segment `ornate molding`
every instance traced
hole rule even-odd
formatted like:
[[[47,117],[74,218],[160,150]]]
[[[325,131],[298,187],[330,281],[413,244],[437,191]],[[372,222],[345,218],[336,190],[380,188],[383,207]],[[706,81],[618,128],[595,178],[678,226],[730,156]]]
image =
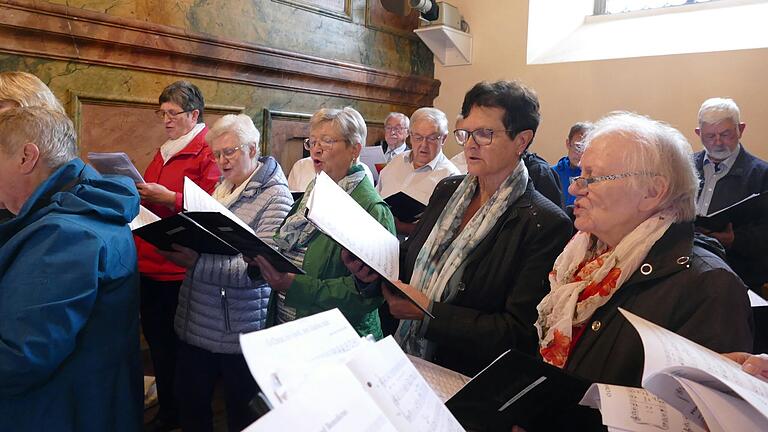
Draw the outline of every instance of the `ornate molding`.
[[[401,75],[352,63],[329,60],[297,53],[212,37],[172,27],[31,0],[4,0],[0,5],[0,52],[207,79],[245,84],[311,94],[414,107],[431,106],[439,90],[440,82],[431,78],[411,75]]]

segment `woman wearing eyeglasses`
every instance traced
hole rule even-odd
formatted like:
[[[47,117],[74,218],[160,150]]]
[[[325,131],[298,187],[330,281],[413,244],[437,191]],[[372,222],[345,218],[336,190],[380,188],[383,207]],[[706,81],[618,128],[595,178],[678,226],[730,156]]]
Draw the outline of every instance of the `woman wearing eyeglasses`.
[[[364,296],[359,292],[354,279],[341,260],[341,247],[331,239],[319,231],[305,217],[307,200],[314,185],[314,179],[309,185],[301,200],[295,204],[275,236],[275,241],[281,251],[307,274],[279,273],[267,260],[257,256],[251,262],[260,268],[261,273],[274,290],[269,309],[278,324],[334,308],[338,308],[361,335],[371,334],[378,339],[382,334],[377,309],[384,302],[380,295]],[[367,128],[362,116],[354,109],[348,107],[341,109],[320,109],[310,119],[310,135],[305,145],[310,152],[316,174],[323,171],[354,199],[357,203],[386,228],[394,234],[394,223],[392,215],[388,207],[375,190],[357,159],[366,140]]]
[[[186,81],[178,81],[166,87],[159,97],[160,108],[155,112],[164,126],[168,140],[161,145],[144,173],[146,183],[137,185],[144,206],[162,219],[182,211],[184,176],[188,177],[208,193],[212,192],[220,176],[220,171],[210,156],[211,152],[204,139],[208,129],[203,122],[204,104],[203,96],[196,86]],[[176,310],[180,285],[185,276],[186,269],[171,262],[157,252],[154,246],[135,237],[139,259],[139,269],[141,276],[141,316],[143,332],[149,346],[157,384],[159,407],[157,416],[147,426],[147,430],[169,430],[178,425],[178,411],[173,392],[175,371],[177,338],[174,332],[173,321]]]
[[[533,92],[517,82],[501,81],[493,83],[479,83],[466,94],[462,107],[461,129],[455,131],[456,138],[464,147],[469,173],[466,177],[451,177],[438,184],[416,229],[401,248],[401,287],[434,315],[432,320],[410,302],[396,295],[384,284],[382,290],[392,315],[401,321],[395,336],[405,351],[470,376],[474,375],[510,347],[533,354],[538,344],[535,329],[536,306],[549,289],[545,279],[556,257],[571,235],[571,224],[564,212],[535,190],[520,159],[533,138],[539,122],[539,103]],[[361,281],[375,284],[379,278],[345,255],[349,267]]]
[[[181,428],[186,431],[212,431],[211,397],[217,380],[222,378],[229,430],[242,430],[256,419],[247,406],[258,390],[244,358],[239,343],[239,334],[259,330],[267,326],[267,304],[271,289],[262,277],[248,274],[248,266],[241,255],[233,256],[206,254],[199,255],[193,250],[176,246],[177,251],[162,254],[188,270],[180,291],[175,321],[175,330],[180,340],[177,362],[176,389],[180,410]],[[274,247],[273,235],[293,204],[285,176],[273,157],[259,157],[260,134],[248,115],[225,115],[215,123],[206,137],[212,151],[212,157],[223,174],[212,196],[251,227],[259,238]]]

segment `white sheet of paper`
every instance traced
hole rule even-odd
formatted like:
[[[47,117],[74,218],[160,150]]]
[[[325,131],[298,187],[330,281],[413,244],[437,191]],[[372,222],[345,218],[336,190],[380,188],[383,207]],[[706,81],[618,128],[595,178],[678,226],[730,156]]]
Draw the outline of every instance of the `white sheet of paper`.
[[[202,189],[188,177],[184,177],[184,182],[183,205],[185,210],[189,212],[218,212],[235,222],[249,232],[255,235],[254,230],[223,205]]]
[[[768,419],[762,416],[750,405],[742,399],[725,394],[690,380],[680,377],[672,377],[682,386],[695,402],[701,411],[711,432],[744,431],[768,431]]]
[[[315,364],[324,360],[342,362],[346,359],[345,355],[364,342],[338,309],[334,309],[280,325],[251,333],[240,335],[240,344],[250,370],[262,391],[273,406],[279,405],[289,398],[292,390],[301,386],[317,365]]]
[[[160,217],[159,217],[143,206],[140,206],[140,210],[139,213],[129,224],[130,229],[133,230],[137,229],[141,227],[160,220]]]
[[[432,390],[392,337],[390,336],[380,341],[361,347],[346,364],[369,395],[373,398],[392,424],[400,431],[432,432],[463,431],[462,427],[440,399]]]
[[[246,432],[304,431],[331,432],[393,432],[397,431],[348,369],[341,365],[326,367],[323,372],[314,376],[285,403],[275,408],[244,430]]]
[[[437,394],[441,401],[445,402],[458,392],[471,378],[457,372],[440,366],[415,356],[407,355],[408,358],[433,391]]]
[[[342,246],[368,264],[371,268],[390,281],[395,281],[399,279],[399,242],[396,236],[391,233],[372,217],[325,173],[321,172],[316,179],[315,184],[307,203],[309,209],[307,218],[321,230],[336,241]]]
[[[601,410],[603,424],[613,429],[640,432],[657,432],[661,430],[676,431],[705,432],[705,428],[697,424],[661,399],[644,389],[604,384],[593,384],[585,395],[580,404]]]
[[[750,306],[753,307],[763,307],[768,306],[768,301],[767,301],[750,289],[747,290],[750,302]]]
[[[379,177],[379,173],[375,165],[378,164],[386,164],[386,158],[385,158],[382,146],[362,146],[359,158],[360,162],[368,166],[374,177],[374,182],[377,182]]]
[[[131,161],[127,154],[123,152],[108,153],[94,152],[89,152],[87,155],[89,162],[94,168],[102,174],[123,175],[131,178],[136,183],[143,183],[145,182],[141,175]]]
[[[749,403],[764,416],[768,416],[768,383],[744,372],[738,364],[712,351],[629,312],[620,308],[621,312],[637,330],[643,342],[645,357],[642,385],[655,394],[661,395],[669,391],[661,386],[655,387],[656,382],[649,379],[656,374],[668,374],[686,378],[726,393],[735,393]]]

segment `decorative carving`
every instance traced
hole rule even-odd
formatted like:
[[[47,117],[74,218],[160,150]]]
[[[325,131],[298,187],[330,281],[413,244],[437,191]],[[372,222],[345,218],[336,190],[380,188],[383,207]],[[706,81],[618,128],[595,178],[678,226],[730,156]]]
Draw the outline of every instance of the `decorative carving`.
[[[274,2],[281,3],[327,16],[352,22],[351,13],[351,0],[271,0]]]

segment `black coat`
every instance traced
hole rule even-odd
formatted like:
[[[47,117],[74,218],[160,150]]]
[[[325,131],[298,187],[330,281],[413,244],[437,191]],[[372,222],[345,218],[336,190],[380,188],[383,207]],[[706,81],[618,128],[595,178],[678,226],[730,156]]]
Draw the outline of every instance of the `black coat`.
[[[461,283],[463,287],[451,304],[435,302],[432,309],[435,319],[430,320],[424,337],[437,344],[434,362],[467,375],[474,375],[507,349],[514,348],[533,354],[537,351],[537,334],[533,325],[537,317],[536,307],[549,289],[547,276],[555,260],[573,233],[571,222],[561,209],[537,192],[529,181],[526,191],[500,218],[496,225],[469,256]],[[402,246],[400,274],[403,281],[409,281],[418,255],[444,207],[464,177],[455,175],[440,182],[433,193],[428,206],[415,231]]]
[[[753,220],[746,224],[734,225],[734,241],[732,245],[727,251],[727,261],[749,287],[757,288],[768,281],[768,208],[765,208],[760,214],[756,214]],[[760,193],[768,190],[768,163],[750,154],[742,147],[732,167],[724,177],[717,181],[708,212],[710,213],[729,206],[755,193]],[[703,185],[703,170],[704,150],[695,154],[695,165],[701,179],[700,192]]]
[[[608,302],[594,313],[581,337],[577,342],[567,361],[566,370],[592,381],[627,386],[640,386],[644,362],[642,342],[634,328],[618,311],[620,307],[717,352],[751,351],[753,338],[752,314],[745,286],[737,276],[720,258],[693,242],[693,229],[690,223],[674,224],[654,245],[638,271],[633,274]]]
[[[547,161],[535,153],[526,151],[522,156],[522,160],[526,166],[530,178],[533,183],[535,189],[551,201],[561,208],[564,208],[564,198],[560,180],[558,173],[554,170]]]

